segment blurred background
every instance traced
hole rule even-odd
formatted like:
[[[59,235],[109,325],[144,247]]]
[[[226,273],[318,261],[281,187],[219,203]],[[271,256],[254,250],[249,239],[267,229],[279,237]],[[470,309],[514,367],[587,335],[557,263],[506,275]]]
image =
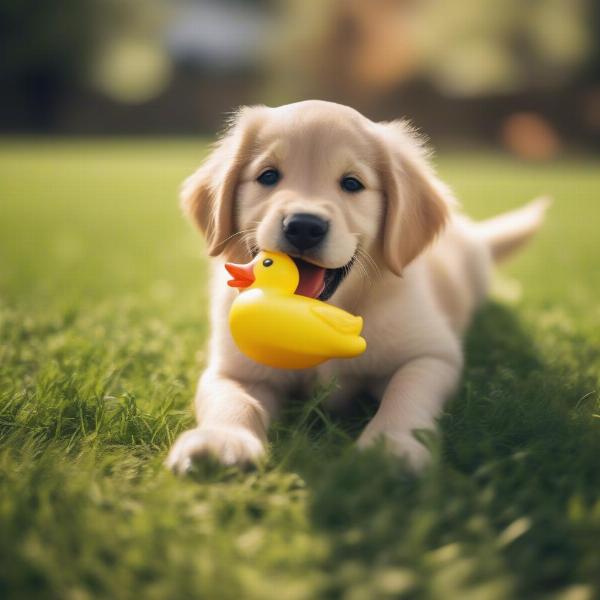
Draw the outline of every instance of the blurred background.
[[[375,120],[407,116],[439,145],[501,147],[524,159],[547,160],[565,151],[600,151],[600,3],[592,0],[133,0],[0,0],[0,132],[7,134],[98,135],[214,134],[226,114],[241,104],[262,103],[276,105],[307,98],[320,98],[350,104]]]

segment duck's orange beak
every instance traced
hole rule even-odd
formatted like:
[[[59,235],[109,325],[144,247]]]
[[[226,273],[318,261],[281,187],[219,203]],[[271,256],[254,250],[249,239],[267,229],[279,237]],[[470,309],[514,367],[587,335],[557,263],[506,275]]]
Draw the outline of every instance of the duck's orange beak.
[[[246,288],[253,284],[255,280],[255,277],[253,271],[254,265],[254,261],[250,263],[246,264],[225,263],[225,268],[233,278],[227,282],[230,287],[242,288]]]

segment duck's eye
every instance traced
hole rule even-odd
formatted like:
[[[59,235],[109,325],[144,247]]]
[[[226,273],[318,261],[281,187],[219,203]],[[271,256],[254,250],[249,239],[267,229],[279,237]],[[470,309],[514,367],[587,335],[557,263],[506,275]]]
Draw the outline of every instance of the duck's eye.
[[[364,185],[356,178],[351,176],[346,176],[341,179],[340,183],[340,187],[345,191],[351,193],[355,193],[360,191],[364,189]]]
[[[273,260],[271,259],[265,259],[262,264],[266,267],[270,267],[273,263]]]
[[[281,178],[280,172],[276,169],[269,168],[265,170],[258,176],[257,180],[261,185],[268,186],[272,186],[276,185]]]

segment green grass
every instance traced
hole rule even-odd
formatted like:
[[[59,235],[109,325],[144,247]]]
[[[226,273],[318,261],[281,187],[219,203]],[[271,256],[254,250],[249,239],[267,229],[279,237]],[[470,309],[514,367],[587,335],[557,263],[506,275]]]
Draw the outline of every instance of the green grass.
[[[208,464],[192,479],[178,480],[161,466],[173,437],[192,423],[191,402],[195,380],[203,365],[206,337],[206,269],[200,240],[180,216],[175,199],[177,186],[199,161],[204,147],[190,141],[3,141],[0,150],[0,598],[114,599],[227,598],[238,599],[509,598],[551,597],[580,600],[600,594],[600,409],[598,399],[600,364],[600,162],[588,159],[527,166],[500,156],[441,156],[440,169],[473,216],[484,217],[517,205],[544,191],[556,196],[546,227],[530,248],[502,270],[495,299],[480,313],[466,341],[467,363],[462,387],[442,417],[442,436],[428,440],[436,457],[430,470],[416,480],[399,463],[375,451],[359,455],[350,443],[358,424],[331,421],[320,405],[325,393],[291,404],[271,431],[272,457],[261,471],[245,473]]]

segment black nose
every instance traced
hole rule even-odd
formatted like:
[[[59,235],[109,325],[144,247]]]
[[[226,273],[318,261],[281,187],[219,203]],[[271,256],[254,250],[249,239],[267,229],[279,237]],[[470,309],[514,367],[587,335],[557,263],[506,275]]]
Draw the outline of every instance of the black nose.
[[[309,249],[315,246],[321,242],[325,236],[329,228],[329,224],[319,217],[311,214],[300,213],[287,216],[283,222],[283,231],[286,238],[294,247],[301,251]]]

